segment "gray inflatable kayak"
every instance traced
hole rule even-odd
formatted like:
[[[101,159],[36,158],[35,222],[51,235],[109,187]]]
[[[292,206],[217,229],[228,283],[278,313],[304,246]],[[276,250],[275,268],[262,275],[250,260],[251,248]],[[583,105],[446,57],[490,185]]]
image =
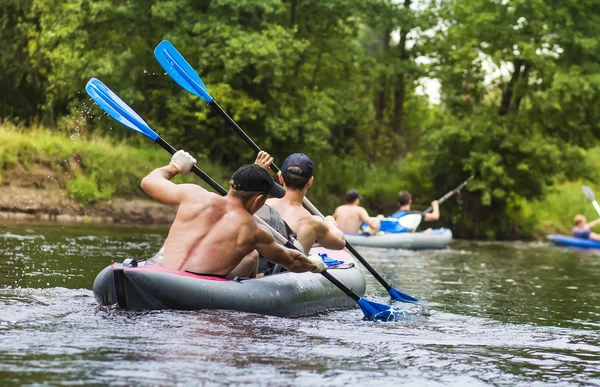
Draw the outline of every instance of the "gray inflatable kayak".
[[[393,233],[387,233],[380,235],[369,236],[348,234],[345,235],[347,241],[356,246],[374,247],[383,248],[397,248],[418,250],[423,249],[439,249],[446,248],[452,240],[452,232],[448,229],[442,228],[433,230],[430,232],[415,232]]]
[[[270,275],[260,278],[234,281],[213,277],[202,276],[152,265],[133,267],[121,264],[113,264],[102,270],[94,280],[93,291],[97,302],[102,305],[117,305],[121,308],[132,310],[159,309],[197,310],[202,309],[223,309],[279,316],[294,316],[307,315],[333,309],[344,309],[356,307],[356,303],[321,275],[312,273],[296,273],[286,272]],[[311,253],[326,252],[330,258],[341,260],[345,263],[327,271],[362,297],[365,292],[365,279],[360,269],[355,266],[352,256],[342,251],[331,251],[320,248],[311,250]]]

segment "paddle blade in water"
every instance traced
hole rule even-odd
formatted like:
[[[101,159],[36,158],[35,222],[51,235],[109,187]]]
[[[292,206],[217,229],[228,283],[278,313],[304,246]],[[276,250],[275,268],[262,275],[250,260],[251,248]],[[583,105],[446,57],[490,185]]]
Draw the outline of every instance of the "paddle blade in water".
[[[365,320],[376,321],[393,321],[406,320],[408,315],[405,311],[400,311],[394,308],[384,304],[378,303],[364,299],[365,298],[360,298],[357,302],[365,316]]]
[[[113,118],[117,121],[133,130],[143,134],[155,141],[159,137],[157,133],[153,131],[143,119],[123,101],[99,80],[95,78],[91,78],[88,82],[85,89],[88,94],[97,105]]]
[[[394,288],[390,288],[388,291],[392,299],[403,302],[411,303],[415,303],[419,302],[419,300],[407,294],[401,292]]]
[[[213,99],[208,92],[206,87],[199,76],[192,67],[169,41],[164,40],[155,47],[154,55],[163,68],[172,79],[182,87],[191,93],[197,95],[209,104]]]
[[[595,200],[595,196],[593,192],[589,186],[585,185],[581,187],[584,194],[588,199],[593,201]]]

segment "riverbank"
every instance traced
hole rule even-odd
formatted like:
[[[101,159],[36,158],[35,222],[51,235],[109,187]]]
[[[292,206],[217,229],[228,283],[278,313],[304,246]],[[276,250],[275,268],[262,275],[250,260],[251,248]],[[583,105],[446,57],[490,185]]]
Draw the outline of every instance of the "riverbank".
[[[148,148],[147,144],[136,147],[99,136],[81,134],[77,132],[69,137],[63,134],[40,128],[27,129],[0,123],[0,219],[10,221],[68,222],[126,224],[169,224],[174,217],[177,208],[162,205],[149,199],[139,186],[141,180],[153,167],[168,164],[169,155],[157,148]],[[209,165],[207,171],[212,170],[213,176],[220,176],[220,170]],[[180,182],[185,180],[178,176],[175,181]]]
[[[83,205],[71,199],[67,190],[58,188],[43,189],[24,187],[15,185],[0,186],[0,220],[11,222],[37,222],[76,223],[162,225],[170,224],[174,218],[176,211],[176,207],[165,206],[153,201],[136,198],[121,198],[117,197],[104,201],[98,201],[91,204]]]
[[[169,163],[169,154],[141,138],[137,146],[100,136],[81,132],[75,127],[70,135],[42,128],[23,128],[0,123],[0,220],[15,221],[124,224],[170,224],[177,208],[162,205],[149,199],[139,186],[139,182],[151,169]],[[340,202],[340,191],[356,187],[364,197],[364,206],[372,213],[391,213],[395,194],[399,190],[408,190],[421,199],[430,196],[425,185],[427,179],[418,173],[419,160],[404,161],[392,166],[370,166],[344,159],[337,161],[338,168],[332,171],[325,162],[317,166],[318,182],[310,191],[310,199],[324,212],[332,211]],[[543,239],[545,235],[555,233],[570,234],[573,216],[579,213],[586,215],[590,221],[598,216],[590,202],[581,192],[581,184],[588,184],[600,196],[600,186],[583,181],[557,183],[542,201],[517,200],[505,215],[519,227],[513,234],[518,239]],[[205,172],[226,187],[231,172],[200,155],[195,155]],[[592,148],[586,155],[592,180],[597,181],[593,167],[600,162],[600,148]],[[461,218],[449,217],[443,205],[441,226],[451,227]],[[201,183],[196,177],[177,177],[173,181]],[[414,207],[423,208],[426,202],[422,201]],[[469,238],[468,232],[460,237]],[[492,230],[489,239],[494,239]]]

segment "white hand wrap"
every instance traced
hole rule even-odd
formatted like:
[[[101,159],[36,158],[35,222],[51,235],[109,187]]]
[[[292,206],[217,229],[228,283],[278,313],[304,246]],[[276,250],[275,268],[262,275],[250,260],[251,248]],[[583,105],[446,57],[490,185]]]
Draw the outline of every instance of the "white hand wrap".
[[[180,173],[185,174],[189,174],[192,167],[196,162],[196,159],[192,157],[189,153],[183,150],[179,150],[173,155],[171,159],[171,163],[178,169]]]
[[[318,267],[316,269],[311,272],[315,273],[320,273],[328,269],[327,268],[327,267],[323,260],[320,256],[316,255],[310,255],[312,256],[308,256],[308,259]]]

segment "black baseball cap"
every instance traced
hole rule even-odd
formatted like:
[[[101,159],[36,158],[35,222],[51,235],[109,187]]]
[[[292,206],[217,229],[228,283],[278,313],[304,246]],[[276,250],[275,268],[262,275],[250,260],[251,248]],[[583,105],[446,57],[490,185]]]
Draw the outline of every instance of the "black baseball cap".
[[[351,203],[355,201],[357,198],[362,200],[362,195],[359,194],[357,190],[351,189],[353,190],[348,190],[345,195],[346,201],[347,203]]]
[[[308,177],[313,177],[313,162],[309,157],[302,153],[294,153],[287,157],[284,161],[281,169],[282,173],[291,174],[299,176]]]
[[[267,192],[271,197],[280,198],[285,197],[285,189],[280,185],[275,183],[273,179],[265,169],[256,164],[251,164],[240,167],[232,176],[233,185],[236,190],[261,193]]]

